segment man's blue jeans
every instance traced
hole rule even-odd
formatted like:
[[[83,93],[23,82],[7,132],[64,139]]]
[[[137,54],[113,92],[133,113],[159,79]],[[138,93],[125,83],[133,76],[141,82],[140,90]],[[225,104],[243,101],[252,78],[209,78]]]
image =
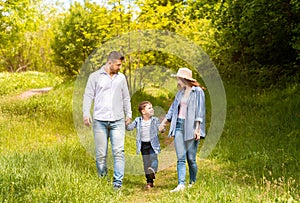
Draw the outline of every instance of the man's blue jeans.
[[[186,171],[186,159],[187,159],[189,170],[190,179],[190,183],[194,183],[196,181],[197,169],[196,158],[196,154],[198,146],[199,141],[195,141],[194,139],[190,140],[184,141],[184,119],[180,119],[178,118],[176,125],[175,136],[174,140],[176,153],[177,157],[177,168],[178,180],[178,184],[183,184],[185,183]]]
[[[111,142],[112,153],[114,161],[114,169],[113,182],[114,186],[121,186],[124,175],[125,162],[124,153],[125,128],[125,123],[123,119],[116,121],[104,121],[94,120],[93,124],[94,138],[95,142],[96,160],[96,165],[98,172],[98,176],[107,176],[107,165],[106,161],[107,157],[108,142],[109,138]]]

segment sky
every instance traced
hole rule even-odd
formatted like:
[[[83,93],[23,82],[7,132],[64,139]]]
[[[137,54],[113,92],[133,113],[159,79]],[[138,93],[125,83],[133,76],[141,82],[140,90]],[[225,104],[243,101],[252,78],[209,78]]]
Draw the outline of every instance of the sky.
[[[71,6],[69,5],[75,4],[73,3],[78,2],[82,4],[84,3],[84,0],[47,0],[49,3],[54,4],[57,2],[59,2],[59,4],[61,4],[67,9]],[[99,4],[99,5],[108,7],[108,0],[88,0],[92,3],[94,3]],[[128,5],[130,2],[130,0],[124,0],[121,2]]]

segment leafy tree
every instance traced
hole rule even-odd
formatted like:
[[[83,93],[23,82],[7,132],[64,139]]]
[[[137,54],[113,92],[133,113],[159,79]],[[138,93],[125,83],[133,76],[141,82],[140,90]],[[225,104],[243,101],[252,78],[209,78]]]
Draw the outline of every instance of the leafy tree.
[[[56,11],[54,8],[46,5],[41,1],[23,0],[13,1],[15,0],[6,1],[2,0],[0,6],[0,18],[1,22],[0,33],[1,42],[0,47],[0,70],[14,72],[31,70],[44,71],[56,71],[51,59],[52,52],[50,46],[50,40],[53,36],[51,24],[53,18]]]
[[[34,3],[38,4],[39,0],[34,2],[30,0],[11,0],[9,1],[1,0],[0,11],[0,22],[1,20],[0,35],[1,40],[0,49],[1,54],[0,57],[1,69],[13,72],[14,71],[21,71],[29,69],[29,67],[33,65],[34,60],[30,57],[33,52],[33,46],[31,46],[31,41],[37,28],[39,21],[38,17],[36,16],[37,12],[37,8]]]
[[[230,76],[240,77],[242,81],[250,81],[251,85],[260,83],[263,86],[269,86],[276,83],[281,80],[286,81],[286,79],[298,72],[299,61],[297,60],[298,54],[297,47],[299,32],[297,28],[299,24],[299,3],[288,1],[277,0],[273,1],[261,0],[253,0],[249,1],[243,0],[234,1],[231,0],[227,1],[214,2],[214,6],[212,18],[215,26],[218,30],[216,37],[220,46],[220,53],[219,64],[224,64],[226,76]]]
[[[108,14],[107,9],[91,3],[87,2],[83,5],[76,2],[71,7],[69,12],[65,13],[61,21],[58,22],[58,27],[56,31],[54,40],[52,44],[52,47],[54,51],[54,60],[56,64],[63,68],[63,72],[68,75],[76,75],[84,62],[92,52],[95,49],[108,39],[110,38],[110,28],[111,22]]]

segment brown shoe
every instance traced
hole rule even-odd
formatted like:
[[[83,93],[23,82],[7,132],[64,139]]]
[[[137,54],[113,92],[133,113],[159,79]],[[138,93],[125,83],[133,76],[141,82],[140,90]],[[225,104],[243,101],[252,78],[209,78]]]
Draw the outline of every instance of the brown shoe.
[[[145,185],[145,189],[149,189],[153,187],[154,187],[153,183],[148,183]]]

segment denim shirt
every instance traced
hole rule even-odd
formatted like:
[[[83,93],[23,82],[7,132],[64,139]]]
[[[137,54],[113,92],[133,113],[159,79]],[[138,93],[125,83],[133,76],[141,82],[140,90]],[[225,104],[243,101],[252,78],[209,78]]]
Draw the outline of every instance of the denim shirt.
[[[156,154],[158,154],[160,151],[160,145],[158,135],[158,128],[160,124],[160,122],[158,118],[157,117],[153,117],[151,118],[150,131],[150,142],[153,149]],[[141,150],[141,135],[142,121],[142,117],[140,116],[141,117],[137,117],[133,122],[126,126],[126,130],[132,131],[135,127],[137,129],[136,136],[136,153],[139,154]]]
[[[200,135],[201,137],[205,137],[206,133],[205,132],[205,116],[206,112],[205,105],[205,95],[203,90],[199,87],[193,86],[187,102],[187,107],[185,120],[184,131],[184,139],[185,141],[189,140],[194,139],[194,130],[196,126],[196,121],[200,121]],[[176,123],[177,122],[180,105],[180,102],[184,94],[184,90],[179,90],[181,91],[178,91],[173,102],[166,115],[166,119],[170,122],[171,122],[168,136],[170,137],[175,135]]]

